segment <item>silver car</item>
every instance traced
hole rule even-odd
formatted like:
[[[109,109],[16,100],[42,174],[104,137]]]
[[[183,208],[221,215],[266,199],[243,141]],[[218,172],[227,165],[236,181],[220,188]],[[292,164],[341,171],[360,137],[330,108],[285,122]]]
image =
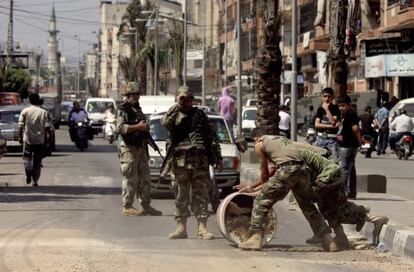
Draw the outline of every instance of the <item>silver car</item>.
[[[24,105],[13,105],[8,106],[0,107],[0,132],[5,138],[7,142],[7,149],[9,152],[12,151],[22,152],[23,146],[19,142],[19,130],[18,121],[21,111],[28,106]]]
[[[225,196],[233,192],[233,186],[240,184],[240,162],[241,157],[234,140],[230,135],[229,130],[223,117],[217,114],[211,113],[206,113],[210,121],[217,129],[217,134],[219,138],[223,161],[223,171],[219,172],[215,169],[214,172],[214,177],[218,187],[221,191],[221,195]],[[168,132],[165,127],[161,125],[160,120],[164,114],[151,115],[149,119],[150,133],[161,151],[161,153],[165,158],[166,148],[166,141],[169,136]],[[159,181],[160,169],[163,161],[159,154],[150,147],[149,150],[150,157],[149,162],[151,173],[151,182],[153,189]],[[157,192],[170,192],[170,179],[168,178],[162,180],[157,187]]]

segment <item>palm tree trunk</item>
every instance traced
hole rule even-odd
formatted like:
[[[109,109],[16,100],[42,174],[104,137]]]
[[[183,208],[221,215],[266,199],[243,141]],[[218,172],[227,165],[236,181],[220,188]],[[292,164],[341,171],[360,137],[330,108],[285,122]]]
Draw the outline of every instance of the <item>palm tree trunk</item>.
[[[264,30],[264,44],[258,51],[255,61],[255,73],[257,77],[258,88],[257,89],[258,108],[256,120],[257,127],[262,128],[268,135],[275,135],[279,134],[279,130],[278,126],[279,122],[279,98],[281,86],[280,82],[280,78],[282,70],[282,55],[279,47],[280,37],[280,31],[282,20],[282,13],[278,12],[274,12],[274,16],[268,12],[270,11],[272,6],[274,11],[278,11],[278,1],[272,0],[262,1],[259,5],[257,18],[263,18]]]

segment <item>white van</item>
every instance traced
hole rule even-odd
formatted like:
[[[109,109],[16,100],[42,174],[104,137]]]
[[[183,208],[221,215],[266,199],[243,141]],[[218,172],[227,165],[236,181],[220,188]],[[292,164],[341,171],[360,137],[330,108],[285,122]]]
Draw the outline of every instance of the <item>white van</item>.
[[[116,109],[116,103],[114,99],[110,98],[102,98],[94,97],[92,98],[88,98],[86,101],[85,105],[85,109],[88,114],[90,120],[90,124],[94,129],[97,132],[102,132],[103,127],[104,123],[105,112],[111,104],[112,106],[113,104],[115,111]]]
[[[175,102],[175,96],[146,96],[142,95],[141,97],[140,95],[139,103],[142,110],[144,114],[148,117],[149,115],[168,111],[168,110]]]

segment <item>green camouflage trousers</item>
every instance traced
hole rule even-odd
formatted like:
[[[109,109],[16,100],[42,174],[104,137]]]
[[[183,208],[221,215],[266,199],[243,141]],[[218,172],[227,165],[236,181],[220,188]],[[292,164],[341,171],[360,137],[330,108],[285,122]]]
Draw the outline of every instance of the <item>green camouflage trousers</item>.
[[[127,208],[132,206],[135,196],[139,197],[142,207],[149,205],[151,201],[150,196],[151,185],[150,184],[150,169],[148,163],[148,153],[146,149],[133,147],[120,146],[119,152],[120,158],[120,164],[122,176],[122,194],[123,206]]]
[[[332,175],[331,179],[323,185],[316,183],[315,188],[315,194],[317,203],[320,211],[324,217],[328,222],[330,227],[334,229],[342,224],[355,224],[362,220],[366,217],[366,212],[365,208],[347,200],[344,183],[344,177],[341,171],[336,172],[338,173]]]
[[[305,217],[308,221],[314,233],[319,235],[331,232],[324,219],[316,207],[313,202],[313,191],[311,183],[311,173],[309,168],[301,165],[292,165],[290,166],[282,166],[276,171],[275,176],[271,177],[268,182],[264,184],[259,195],[255,198],[251,219],[251,224],[250,231],[263,231],[265,227],[268,212],[276,202],[284,199],[291,189]]]
[[[192,212],[197,219],[206,218],[209,216],[208,210],[209,196],[210,177],[208,169],[188,169],[179,167],[181,168],[173,168],[173,175],[172,186],[175,196],[175,203],[176,207],[175,214],[175,220],[184,219],[190,216],[189,206]]]

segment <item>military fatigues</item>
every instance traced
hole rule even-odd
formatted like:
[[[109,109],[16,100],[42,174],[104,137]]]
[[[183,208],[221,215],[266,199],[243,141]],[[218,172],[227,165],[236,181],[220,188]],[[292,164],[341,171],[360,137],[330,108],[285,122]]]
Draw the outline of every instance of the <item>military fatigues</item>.
[[[311,147],[301,146],[286,140],[275,137],[266,136],[262,138],[264,148],[268,159],[278,167],[276,174],[263,187],[261,192],[255,201],[252,217],[251,226],[251,231],[263,230],[265,225],[265,216],[274,203],[284,198],[291,188],[298,202],[298,203],[316,235],[329,233],[330,231],[322,217],[316,209],[312,202],[317,201],[319,209],[324,217],[328,220],[330,227],[336,229],[341,223],[356,224],[360,218],[365,217],[365,208],[346,201],[346,197],[344,193],[344,183],[340,167],[332,161],[321,156],[324,153],[316,147]]]
[[[313,203],[313,194],[311,182],[311,173],[309,168],[304,164],[299,151],[304,148],[311,148],[323,155],[327,152],[320,148],[307,145],[297,144],[283,137],[275,136],[265,136],[261,139],[268,159],[277,166],[277,170],[274,176],[269,179],[263,186],[260,193],[256,198],[254,204],[251,221],[251,232],[263,231],[266,224],[267,213],[277,201],[282,200],[291,189],[304,215],[308,221],[314,233],[320,235],[331,232],[321,215]]]
[[[170,108],[170,109],[162,119],[162,124],[170,131],[170,143],[173,149],[173,153],[171,163],[171,169],[173,173],[173,189],[175,193],[175,202],[176,206],[175,217],[177,221],[186,219],[190,214],[188,208],[189,206],[197,219],[205,219],[208,217],[209,187],[211,182],[209,172],[209,164],[213,164],[216,160],[221,159],[220,147],[215,134],[206,115],[203,111],[193,107],[187,114],[180,111],[180,106],[177,104]]]
[[[363,221],[366,216],[366,211],[365,207],[357,205],[351,202],[347,201],[346,190],[346,184],[340,166],[332,161],[322,157],[309,150],[302,150],[301,155],[305,164],[309,167],[312,173],[312,184],[315,194],[315,199],[318,204],[319,209],[322,214],[327,220],[330,226],[335,229],[342,224],[356,224],[361,221]]]
[[[150,169],[148,163],[149,158],[147,142],[141,132],[127,133],[128,126],[134,123],[138,123],[137,120],[145,120],[145,117],[139,105],[127,108],[134,111],[134,117],[130,116],[124,104],[119,107],[117,115],[118,152],[119,150],[120,165],[123,178],[122,179],[122,198],[124,208],[130,208],[134,201],[135,196],[139,197],[142,208],[148,207],[151,201],[150,196]]]

